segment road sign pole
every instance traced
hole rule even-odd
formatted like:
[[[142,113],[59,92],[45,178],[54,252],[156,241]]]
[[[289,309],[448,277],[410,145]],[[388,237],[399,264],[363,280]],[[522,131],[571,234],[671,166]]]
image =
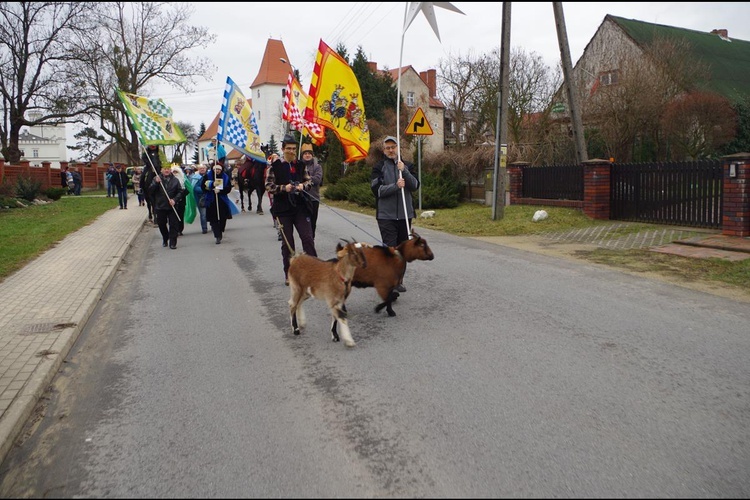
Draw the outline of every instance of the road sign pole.
[[[422,207],[422,189],[421,166],[421,161],[422,139],[421,134],[418,138],[418,170],[419,192],[419,209],[421,213]]]

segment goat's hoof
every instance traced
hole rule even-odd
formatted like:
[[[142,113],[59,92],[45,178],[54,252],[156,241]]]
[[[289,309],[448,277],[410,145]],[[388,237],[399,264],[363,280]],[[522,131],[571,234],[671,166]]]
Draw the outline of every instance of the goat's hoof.
[[[293,334],[296,336],[300,335],[300,329],[298,328],[293,330]]]
[[[346,343],[345,341],[345,346],[351,348],[356,346],[356,343],[353,341],[347,341]]]
[[[391,310],[388,310],[387,313],[389,317],[393,317],[397,315],[396,314],[395,311]]]
[[[339,342],[340,340],[339,336],[337,335],[333,335],[332,338],[332,342]]]

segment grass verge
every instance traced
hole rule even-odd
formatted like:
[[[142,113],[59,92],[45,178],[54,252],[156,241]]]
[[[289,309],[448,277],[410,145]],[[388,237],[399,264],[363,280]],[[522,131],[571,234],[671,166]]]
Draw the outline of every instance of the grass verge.
[[[42,205],[0,210],[0,270],[0,282],[73,232],[90,223],[106,211],[118,206],[117,198],[92,197],[93,192],[82,196],[65,196],[57,201]],[[76,256],[70,256],[73,261]]]

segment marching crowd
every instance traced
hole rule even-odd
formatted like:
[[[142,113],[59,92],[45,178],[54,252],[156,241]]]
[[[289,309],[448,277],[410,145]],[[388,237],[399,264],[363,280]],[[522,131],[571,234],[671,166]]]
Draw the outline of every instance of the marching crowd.
[[[140,206],[147,206],[149,220],[158,228],[162,237],[162,247],[175,249],[186,224],[199,220],[203,234],[207,234],[210,228],[215,244],[221,244],[228,220],[245,211],[244,196],[246,192],[248,212],[252,210],[252,192],[256,193],[256,214],[263,214],[262,203],[264,195],[268,197],[273,223],[281,243],[281,253],[285,284],[289,285],[288,274],[291,255],[296,252],[295,231],[305,254],[316,257],[315,238],[320,200],[320,187],[323,182],[323,169],[314,155],[312,144],[299,144],[291,135],[287,134],[281,142],[281,156],[275,153],[269,155],[265,163],[245,155],[237,166],[230,165],[222,148],[216,161],[211,160],[206,164],[181,166],[162,164],[157,146],[149,144],[142,156],[143,166],[137,167],[132,176],[133,188]],[[376,219],[384,246],[395,247],[409,239],[409,230],[414,214],[412,195],[420,186],[411,164],[403,161],[398,153],[396,138],[389,136],[383,140],[383,158],[372,167],[370,186],[376,200]],[[108,178],[108,197],[117,194],[121,209],[127,209],[128,177],[118,166]],[[237,188],[237,204],[229,198],[233,188]],[[407,291],[400,283],[396,291]]]

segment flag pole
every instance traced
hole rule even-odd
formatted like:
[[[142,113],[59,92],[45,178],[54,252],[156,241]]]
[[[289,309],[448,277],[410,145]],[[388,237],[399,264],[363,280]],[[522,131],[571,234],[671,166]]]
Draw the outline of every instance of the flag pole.
[[[397,85],[397,112],[396,117],[397,123],[396,127],[397,153],[397,164],[401,159],[400,136],[400,112],[401,90],[401,85],[402,63],[406,25],[409,3],[405,2],[404,25],[402,32],[400,52]],[[401,192],[405,218],[408,238],[411,239],[411,231],[406,201],[406,195],[404,187],[402,187]],[[397,168],[399,178],[403,178],[402,172]]]
[[[147,146],[146,149],[146,157],[154,173],[155,177],[159,177],[160,174],[156,170],[155,166],[152,161],[147,151]],[[169,196],[162,182],[158,182],[162,188],[167,199],[171,201],[172,200]],[[181,219],[178,212],[176,208],[176,204],[172,206],[173,210],[180,221]],[[139,142],[141,142],[141,146],[144,147],[143,141],[141,139],[140,135],[138,135],[139,139]]]

